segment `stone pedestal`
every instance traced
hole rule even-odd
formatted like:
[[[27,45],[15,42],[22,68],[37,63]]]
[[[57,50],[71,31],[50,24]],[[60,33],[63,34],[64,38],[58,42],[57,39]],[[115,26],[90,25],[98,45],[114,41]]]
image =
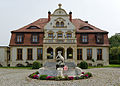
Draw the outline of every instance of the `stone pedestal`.
[[[63,72],[63,68],[57,68],[57,76],[59,76],[64,77]]]

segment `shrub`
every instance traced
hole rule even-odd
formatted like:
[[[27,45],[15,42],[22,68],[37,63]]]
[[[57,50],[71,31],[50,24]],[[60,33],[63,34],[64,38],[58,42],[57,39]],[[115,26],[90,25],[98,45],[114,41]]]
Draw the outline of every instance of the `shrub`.
[[[41,65],[40,62],[36,61],[34,61],[32,67],[32,69],[40,69],[38,68],[42,67],[42,63]]]
[[[79,65],[78,63],[78,67],[82,68],[83,69],[87,69],[88,67],[88,63],[84,61],[82,61]]]
[[[87,72],[83,75],[88,75],[88,77],[92,77],[92,73],[88,72]]]
[[[18,67],[26,67],[22,64],[19,63],[15,66]]]
[[[48,75],[41,75],[37,78],[41,80],[46,80],[46,79]]]
[[[34,78],[32,77],[37,74],[34,73],[32,74],[31,74],[27,77]]]
[[[60,76],[58,76],[54,78],[56,79],[54,80],[62,80],[64,79]]]
[[[32,63],[31,65],[30,63],[25,66],[27,67],[32,67]]]

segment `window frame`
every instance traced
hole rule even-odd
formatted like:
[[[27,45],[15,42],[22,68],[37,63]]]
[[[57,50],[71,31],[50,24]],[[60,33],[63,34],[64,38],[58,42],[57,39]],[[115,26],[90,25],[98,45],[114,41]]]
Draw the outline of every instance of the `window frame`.
[[[63,38],[63,33],[62,32],[58,32],[57,34],[57,38]],[[61,34],[61,36],[58,35]]]
[[[77,49],[77,60],[83,60],[83,49],[81,48],[79,49]],[[81,50],[81,54],[80,52]]]
[[[39,43],[39,34],[32,34],[31,37],[31,43],[35,44]],[[33,39],[34,38],[36,38],[34,36],[38,37],[37,38],[37,42],[36,40],[35,42],[36,39],[34,39],[34,42]]]
[[[93,57],[92,52],[93,54],[92,48],[88,48],[87,51],[87,60],[92,60],[92,55]],[[89,54],[88,52],[89,49]],[[91,52],[91,53],[90,54],[90,52]],[[89,55],[89,56],[88,57],[88,55]],[[90,58],[90,56],[91,56],[91,57]]]
[[[43,60],[43,48],[38,48],[37,47],[37,60]],[[40,53],[38,51],[40,49]],[[42,50],[42,51],[41,52],[41,50]],[[40,58],[39,56],[40,55]]]
[[[17,33],[15,38],[15,42],[16,44],[20,44],[24,43],[24,34],[21,33]],[[19,37],[19,42],[18,39],[18,35]],[[21,40],[20,42],[20,38],[21,36]]]
[[[33,49],[31,48],[28,48],[27,51],[27,60],[34,60],[33,59]],[[30,54],[28,51],[30,49],[32,50]],[[31,55],[31,57],[28,56]],[[32,59],[30,59],[30,58],[31,58]]]
[[[52,33],[48,33],[48,38],[53,38],[54,34]],[[53,35],[50,35],[51,34]]]
[[[17,48],[17,58],[16,60],[23,60],[23,49],[21,48]],[[19,50],[21,50],[21,53],[18,51]]]
[[[97,49],[97,60],[102,60],[103,56],[103,50],[101,49]],[[101,54],[100,55],[100,51],[98,55],[98,50],[101,50]]]
[[[66,34],[67,36],[67,38],[72,38],[72,37],[72,33],[68,33]],[[71,35],[69,35],[67,34],[71,34]]]
[[[89,40],[88,34],[81,34],[80,41],[82,44],[88,44]],[[88,40],[87,41],[83,41],[83,37],[84,36],[87,36],[85,37],[84,38],[84,40]]]
[[[99,44],[103,44],[104,42],[104,35],[102,34],[97,34],[95,35],[96,41],[96,43]],[[100,37],[101,41],[99,43],[98,41],[98,37]]]
[[[73,59],[73,50],[70,46],[70,48],[67,48],[67,59]],[[69,54],[72,54],[72,56],[69,56]],[[70,50],[71,50],[71,51],[70,52]]]

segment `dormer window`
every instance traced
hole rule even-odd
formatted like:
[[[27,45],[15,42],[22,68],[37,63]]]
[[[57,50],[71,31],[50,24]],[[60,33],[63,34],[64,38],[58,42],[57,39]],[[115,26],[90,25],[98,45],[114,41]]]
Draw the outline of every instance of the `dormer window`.
[[[38,41],[38,35],[37,34],[33,34],[32,37],[32,43],[37,43]]]
[[[41,29],[39,27],[35,26],[31,26],[26,29]]]
[[[23,41],[23,35],[21,34],[17,34],[16,37],[16,43],[22,43]]]

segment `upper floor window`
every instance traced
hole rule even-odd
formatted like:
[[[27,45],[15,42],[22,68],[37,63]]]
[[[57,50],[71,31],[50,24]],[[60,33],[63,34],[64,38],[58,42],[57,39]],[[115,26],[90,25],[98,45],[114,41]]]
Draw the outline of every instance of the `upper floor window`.
[[[53,33],[48,33],[48,37],[50,38],[53,38]]]
[[[22,43],[23,41],[23,35],[21,34],[17,35],[16,36],[16,42],[18,43]]]
[[[56,34],[58,35],[58,38],[62,38],[63,34],[61,33]]]
[[[101,34],[97,34],[96,37],[96,43],[101,43],[99,44],[103,43],[103,35]]]
[[[64,27],[64,22],[61,22],[61,27]]]
[[[71,33],[67,33],[67,38],[71,38],[72,36],[72,34]]]
[[[64,22],[63,21],[61,22],[57,21],[56,23],[56,27],[64,27]]]
[[[87,34],[83,34],[81,37],[81,42],[84,43],[88,43],[88,35]]]
[[[39,35],[35,34],[33,35],[32,36],[32,42],[34,43],[38,42],[38,36]]]
[[[59,27],[59,22],[56,22],[56,27]]]

